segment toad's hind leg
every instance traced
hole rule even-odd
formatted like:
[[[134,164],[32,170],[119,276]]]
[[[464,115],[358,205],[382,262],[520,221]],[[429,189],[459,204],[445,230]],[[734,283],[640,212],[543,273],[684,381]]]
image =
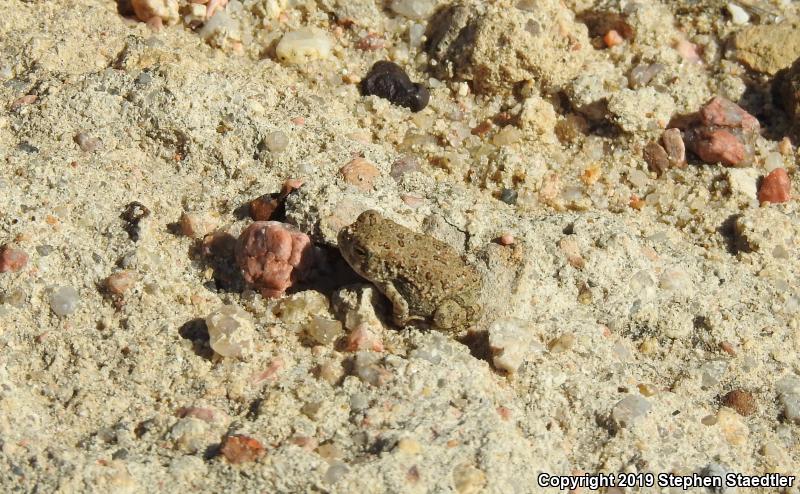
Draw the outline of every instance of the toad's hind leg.
[[[443,301],[436,310],[433,315],[433,322],[436,327],[447,330],[460,328],[466,325],[469,319],[469,312],[458,300],[450,298]]]

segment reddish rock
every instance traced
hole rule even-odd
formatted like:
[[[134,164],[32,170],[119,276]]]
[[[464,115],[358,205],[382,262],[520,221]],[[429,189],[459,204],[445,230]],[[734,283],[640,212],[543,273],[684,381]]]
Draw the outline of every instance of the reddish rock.
[[[303,185],[303,181],[298,179],[287,179],[284,183],[281,190],[278,194],[273,193],[260,196],[249,203],[249,212],[252,219],[256,221],[266,221],[281,218],[286,197],[293,191],[299,188]]]
[[[757,407],[755,398],[753,394],[747,391],[740,389],[735,389],[723,396],[722,401],[723,405],[733,409],[742,416],[747,416],[751,415],[757,411]]]
[[[223,439],[220,451],[221,453],[229,463],[237,464],[255,461],[265,454],[265,450],[261,443],[257,440],[248,436],[236,434],[227,436]]]
[[[313,261],[313,252],[310,238],[291,225],[273,221],[258,221],[246,228],[239,237],[236,247],[236,260],[246,282],[260,291],[265,298],[274,298],[282,296],[288,288],[305,276]]]
[[[7,245],[3,245],[0,249],[0,273],[9,272],[17,272],[24,268],[28,261],[28,256],[23,250],[15,249]]]
[[[735,166],[743,163],[747,157],[747,151],[741,140],[735,134],[723,129],[715,129],[701,128],[695,131],[692,141],[692,149],[705,163],[720,163],[726,166]]]
[[[756,118],[734,103],[724,98],[717,96],[703,106],[699,113],[700,119],[702,124],[708,126],[718,126],[735,128],[739,128],[746,132],[758,131],[760,127],[759,121]]]
[[[784,168],[777,168],[770,173],[764,178],[758,191],[758,198],[760,202],[779,203],[786,202],[791,199],[791,185],[788,174]]]

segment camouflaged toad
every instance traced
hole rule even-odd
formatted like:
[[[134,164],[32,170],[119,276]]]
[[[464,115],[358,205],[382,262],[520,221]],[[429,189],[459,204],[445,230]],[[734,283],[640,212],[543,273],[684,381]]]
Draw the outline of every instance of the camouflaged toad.
[[[482,281],[475,269],[464,261],[451,246],[428,235],[420,234],[381,216],[378,212],[369,210],[361,214],[356,222],[341,230],[338,236],[339,248],[344,258],[357,273],[373,283],[392,303],[395,324],[404,325],[413,321],[425,321],[440,329],[456,331],[470,326],[479,317],[481,310],[478,300]]]

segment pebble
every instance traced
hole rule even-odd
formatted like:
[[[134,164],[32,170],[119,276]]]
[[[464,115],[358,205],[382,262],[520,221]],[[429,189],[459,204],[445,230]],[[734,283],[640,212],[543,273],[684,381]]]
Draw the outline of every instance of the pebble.
[[[433,11],[437,4],[437,0],[393,0],[391,4],[392,11],[405,17],[412,19],[419,20],[427,18]]]
[[[566,256],[568,263],[573,267],[577,269],[583,269],[586,263],[581,253],[580,247],[574,239],[566,237],[559,241],[559,248]]]
[[[414,172],[419,171],[419,162],[416,157],[408,155],[400,158],[393,163],[391,167],[390,176],[397,181],[399,181],[403,175]]]
[[[144,22],[150,22],[155,18],[168,25],[176,24],[179,19],[178,4],[178,0],[131,0],[131,6],[138,19]]]
[[[652,141],[643,148],[643,157],[648,166],[648,169],[653,172],[659,177],[665,173],[670,166],[670,159],[665,149],[661,145],[654,141]]]
[[[313,264],[313,251],[310,238],[292,225],[273,221],[257,221],[246,228],[239,237],[235,252],[237,262],[247,283],[260,291],[265,298],[276,298],[282,296],[288,288],[298,281],[302,280]]]
[[[507,188],[503,188],[500,195],[500,200],[505,203],[511,205],[516,205],[518,198],[518,191],[514,189]]]
[[[757,406],[755,398],[752,393],[741,389],[737,389],[729,392],[721,398],[722,404],[733,409],[742,416],[747,416],[751,415],[757,411]]]
[[[8,304],[14,307],[19,308],[23,308],[27,300],[27,295],[26,291],[22,288],[15,288],[3,294],[0,294],[0,303],[4,304]]]
[[[552,353],[562,353],[567,351],[571,349],[574,345],[576,341],[576,337],[573,334],[569,333],[560,336],[552,340],[548,345],[548,350]]]
[[[610,29],[603,37],[603,41],[605,45],[609,48],[622,44],[625,40],[623,36],[619,34],[615,29]]]
[[[741,445],[747,442],[749,435],[749,430],[747,426],[742,420],[738,414],[729,408],[723,407],[717,412],[717,426],[719,426],[723,436],[728,443],[734,445]]]
[[[185,212],[181,215],[180,222],[180,226],[182,234],[196,239],[202,239],[206,235],[212,233],[217,227],[219,223],[219,218],[208,212]]]
[[[680,130],[676,128],[665,129],[661,137],[662,144],[667,154],[671,165],[678,168],[685,168],[687,165],[686,159],[685,146],[682,135]]]
[[[418,83],[413,83],[403,69],[395,63],[388,61],[377,61],[360,84],[361,93],[365,96],[372,95],[386,99],[395,105],[405,107],[414,112],[420,111],[426,107],[430,99],[430,95],[426,87]]]
[[[693,150],[705,163],[720,163],[726,166],[735,166],[743,163],[747,156],[747,151],[741,140],[729,131],[721,129],[713,129],[701,128],[694,133],[691,141]]]
[[[543,353],[544,349],[541,343],[535,339],[530,323],[521,319],[509,318],[503,318],[495,321],[488,327],[489,339],[489,345],[492,352],[492,362],[495,367],[510,374],[517,373],[524,362],[535,356]]]
[[[382,386],[390,381],[394,376],[380,364],[382,358],[382,354],[366,351],[361,351],[356,354],[356,357],[353,362],[352,373],[362,381],[376,387]]]
[[[513,234],[507,233],[503,233],[498,239],[498,243],[499,241],[500,245],[507,246],[513,245],[515,242],[515,238]]]
[[[37,252],[40,256],[45,257],[51,254],[55,249],[52,245],[47,244],[43,244],[36,247]]]
[[[492,143],[496,146],[508,146],[521,140],[522,136],[522,132],[516,126],[508,125],[499,131],[492,139]]]
[[[735,128],[739,128],[746,132],[750,132],[757,131],[760,127],[759,121],[753,116],[743,109],[734,103],[724,98],[718,96],[713,98],[702,107],[698,115],[702,124],[708,126],[717,126]]]
[[[730,14],[732,19],[732,22],[737,25],[744,25],[749,23],[750,17],[748,13],[744,9],[738,5],[731,2],[726,5],[726,8]]]
[[[483,491],[487,483],[486,474],[481,470],[470,463],[461,463],[454,468],[452,473],[453,483],[456,490],[459,494],[477,494]]]
[[[80,300],[78,292],[72,286],[62,286],[56,288],[51,292],[49,301],[51,309],[57,316],[62,317],[72,314],[77,308]]]
[[[380,176],[379,170],[371,163],[365,159],[360,157],[354,159],[342,167],[339,171],[345,182],[356,187],[363,192],[373,191],[375,179]]]
[[[78,145],[81,150],[85,152],[90,153],[94,152],[102,148],[102,141],[98,138],[89,136],[88,134],[82,132],[77,134],[74,138],[75,143]]]
[[[762,203],[782,203],[791,200],[791,183],[788,174],[784,168],[777,168],[764,177],[758,191],[758,200]]]
[[[284,131],[274,131],[266,134],[263,139],[263,144],[271,153],[280,153],[286,150],[289,144],[289,138]]]
[[[653,64],[642,64],[638,65],[632,69],[628,77],[631,88],[635,89],[640,88],[645,86],[665,68],[663,64],[655,63]]]
[[[372,330],[368,324],[363,323],[357,325],[350,333],[348,336],[346,349],[350,352],[367,350],[377,352],[384,352],[384,346],[381,337]]]
[[[220,450],[221,455],[231,464],[238,464],[252,462],[257,460],[265,454],[265,449],[259,441],[251,437],[241,434],[227,435],[223,440]]]
[[[0,273],[11,272],[18,272],[23,269],[29,260],[29,256],[22,250],[13,248],[8,245],[3,245],[0,249]]]
[[[330,319],[318,316],[314,316],[305,327],[305,331],[308,336],[317,343],[321,345],[330,345],[344,334],[342,325],[340,321]]]
[[[612,409],[611,418],[619,428],[629,428],[645,416],[652,409],[652,405],[648,400],[641,396],[637,395],[630,395],[618,402]]]
[[[14,100],[10,106],[11,110],[16,110],[20,108],[34,103],[38,100],[38,95],[28,94]]]
[[[137,278],[136,273],[128,270],[123,270],[110,275],[106,280],[106,286],[109,292],[114,295],[121,296],[125,294],[136,282]]]
[[[243,309],[234,305],[226,305],[209,314],[206,318],[206,323],[208,330],[210,347],[218,354],[224,357],[244,357],[252,353],[255,343],[256,334],[254,324],[250,315]]]
[[[779,380],[776,385],[776,389],[779,401],[783,408],[783,418],[788,422],[800,425],[800,377],[790,374]]]
[[[332,47],[332,41],[324,31],[316,28],[304,28],[298,30],[289,32],[284,35],[276,47],[276,54],[281,61],[291,64],[304,64],[316,60],[325,59],[329,57]]]

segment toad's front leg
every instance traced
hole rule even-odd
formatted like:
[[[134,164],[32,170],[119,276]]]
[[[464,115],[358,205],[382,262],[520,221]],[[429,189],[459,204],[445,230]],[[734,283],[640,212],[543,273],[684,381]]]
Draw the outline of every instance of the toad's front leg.
[[[386,283],[379,286],[379,288],[389,300],[393,307],[393,319],[396,325],[401,326],[401,327],[407,324],[411,318],[409,304],[403,296],[392,283]]]

